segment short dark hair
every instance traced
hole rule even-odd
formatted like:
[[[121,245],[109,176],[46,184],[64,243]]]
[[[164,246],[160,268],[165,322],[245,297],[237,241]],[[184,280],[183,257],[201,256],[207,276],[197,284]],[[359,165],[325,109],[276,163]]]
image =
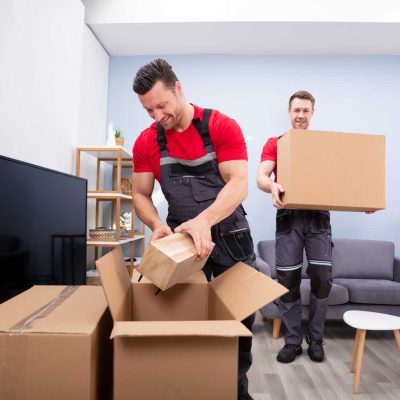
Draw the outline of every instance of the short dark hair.
[[[144,95],[153,88],[155,84],[159,81],[163,82],[166,87],[172,89],[175,85],[178,80],[170,64],[166,60],[160,59],[156,59],[145,65],[140,68],[136,74],[133,83],[133,91],[139,95]]]
[[[312,95],[312,94],[307,91],[302,90],[295,93],[290,97],[289,102],[289,110],[291,107],[292,101],[296,98],[307,100],[311,101],[312,105],[312,109],[314,109],[315,99]]]

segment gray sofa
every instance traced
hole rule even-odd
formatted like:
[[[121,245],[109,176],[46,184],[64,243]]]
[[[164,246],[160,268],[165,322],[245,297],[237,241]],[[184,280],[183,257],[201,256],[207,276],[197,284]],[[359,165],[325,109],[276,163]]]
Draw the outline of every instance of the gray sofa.
[[[385,241],[342,239],[333,239],[334,246],[332,251],[333,275],[333,286],[328,300],[329,304],[327,316],[328,320],[341,320],[346,310],[365,310],[385,313],[400,316],[400,258],[395,257],[394,243]],[[275,263],[275,240],[265,240],[258,243],[257,267],[273,278],[277,279]],[[303,319],[307,319],[310,293],[310,281],[306,275],[307,261],[304,254],[302,272],[301,295],[303,307]],[[263,317],[274,320],[273,338],[279,337],[280,321],[280,316],[278,308],[274,302],[263,307],[260,311]]]

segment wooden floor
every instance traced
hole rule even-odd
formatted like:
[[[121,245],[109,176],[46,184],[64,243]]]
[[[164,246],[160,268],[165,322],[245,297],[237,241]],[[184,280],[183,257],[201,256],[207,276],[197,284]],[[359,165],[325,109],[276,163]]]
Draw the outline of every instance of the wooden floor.
[[[400,400],[400,352],[397,348],[395,339],[392,331],[387,332],[367,331],[361,376],[360,394],[352,394],[353,375],[349,371],[349,366],[355,334],[355,330],[342,322],[327,321],[325,332],[325,348],[326,360],[322,363],[311,362],[307,354],[307,343],[303,342],[303,354],[290,364],[282,364],[276,361],[276,356],[279,350],[283,345],[283,339],[272,339],[272,321],[263,321],[258,312],[253,331],[254,335],[253,346],[253,364],[249,372],[249,391],[255,400],[311,400],[315,399],[334,400],[354,399],[359,400],[379,399],[386,400]]]

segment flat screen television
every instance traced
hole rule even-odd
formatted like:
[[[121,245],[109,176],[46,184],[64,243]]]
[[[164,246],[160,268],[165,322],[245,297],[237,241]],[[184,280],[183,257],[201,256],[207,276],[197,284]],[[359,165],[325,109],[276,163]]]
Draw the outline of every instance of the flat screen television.
[[[86,276],[86,226],[87,204],[87,180],[82,178],[13,159],[0,155],[0,284],[16,284],[23,279],[27,287],[33,284],[85,284]]]

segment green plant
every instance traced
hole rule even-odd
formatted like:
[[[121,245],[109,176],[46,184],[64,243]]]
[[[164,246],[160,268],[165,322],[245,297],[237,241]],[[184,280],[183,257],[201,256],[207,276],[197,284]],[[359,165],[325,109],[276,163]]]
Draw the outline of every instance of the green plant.
[[[116,130],[115,131],[115,138],[117,138],[121,137],[121,131],[122,130],[118,129]]]

